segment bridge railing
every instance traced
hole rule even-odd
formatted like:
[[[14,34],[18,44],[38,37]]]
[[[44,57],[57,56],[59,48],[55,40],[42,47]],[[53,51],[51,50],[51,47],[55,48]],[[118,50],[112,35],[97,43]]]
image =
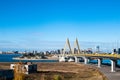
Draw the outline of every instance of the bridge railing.
[[[116,58],[120,58],[120,54],[113,54],[101,53],[96,53],[90,54],[86,53],[82,53],[80,54],[70,54],[68,55],[75,56],[85,56],[90,57],[88,56],[93,57],[91,56],[96,57],[109,57]]]

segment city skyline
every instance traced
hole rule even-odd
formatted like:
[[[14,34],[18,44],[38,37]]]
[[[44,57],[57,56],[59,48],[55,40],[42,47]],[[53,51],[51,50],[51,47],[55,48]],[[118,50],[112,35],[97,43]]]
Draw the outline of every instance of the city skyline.
[[[69,40],[73,42],[77,37],[79,41],[81,41],[79,43],[80,45],[84,43],[80,43],[81,42],[93,42],[93,46],[97,42],[98,42],[96,46],[100,44],[101,43],[110,43],[115,45],[117,44],[115,43],[120,41],[120,12],[120,4],[119,6],[120,1],[118,0],[67,0],[50,0],[52,1],[46,0],[16,0],[1,0],[0,3],[0,49],[5,48],[18,48],[37,49],[48,48],[53,47],[53,48],[57,47],[59,48],[64,47],[65,42],[67,37]]]

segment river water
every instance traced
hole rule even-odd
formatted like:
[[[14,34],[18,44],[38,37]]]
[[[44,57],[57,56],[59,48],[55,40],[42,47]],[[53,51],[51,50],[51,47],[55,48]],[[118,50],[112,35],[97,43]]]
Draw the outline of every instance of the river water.
[[[18,57],[22,55],[20,54],[0,54],[0,62],[20,62],[20,60],[15,60],[11,59],[14,57]],[[34,62],[58,62],[58,60],[21,60],[21,62],[29,62],[27,61]],[[102,63],[107,64],[111,64],[110,60],[108,59],[106,60],[102,60]],[[97,60],[90,60],[91,63],[97,63]],[[120,65],[120,60],[117,60],[117,64]]]

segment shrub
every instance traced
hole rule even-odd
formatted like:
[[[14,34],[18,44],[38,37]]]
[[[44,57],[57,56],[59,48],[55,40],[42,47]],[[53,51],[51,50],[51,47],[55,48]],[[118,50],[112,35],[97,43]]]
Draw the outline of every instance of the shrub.
[[[62,80],[61,76],[59,75],[54,75],[54,80]]]

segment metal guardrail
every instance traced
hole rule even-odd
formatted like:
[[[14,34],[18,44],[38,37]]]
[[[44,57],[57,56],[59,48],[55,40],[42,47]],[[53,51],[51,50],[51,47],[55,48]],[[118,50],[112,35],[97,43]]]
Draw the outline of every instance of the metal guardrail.
[[[93,57],[107,57],[110,58],[108,57],[113,58],[120,58],[120,54],[112,54],[100,53],[102,54],[97,53],[91,54],[84,53],[80,54],[63,54],[66,56],[80,56]]]

